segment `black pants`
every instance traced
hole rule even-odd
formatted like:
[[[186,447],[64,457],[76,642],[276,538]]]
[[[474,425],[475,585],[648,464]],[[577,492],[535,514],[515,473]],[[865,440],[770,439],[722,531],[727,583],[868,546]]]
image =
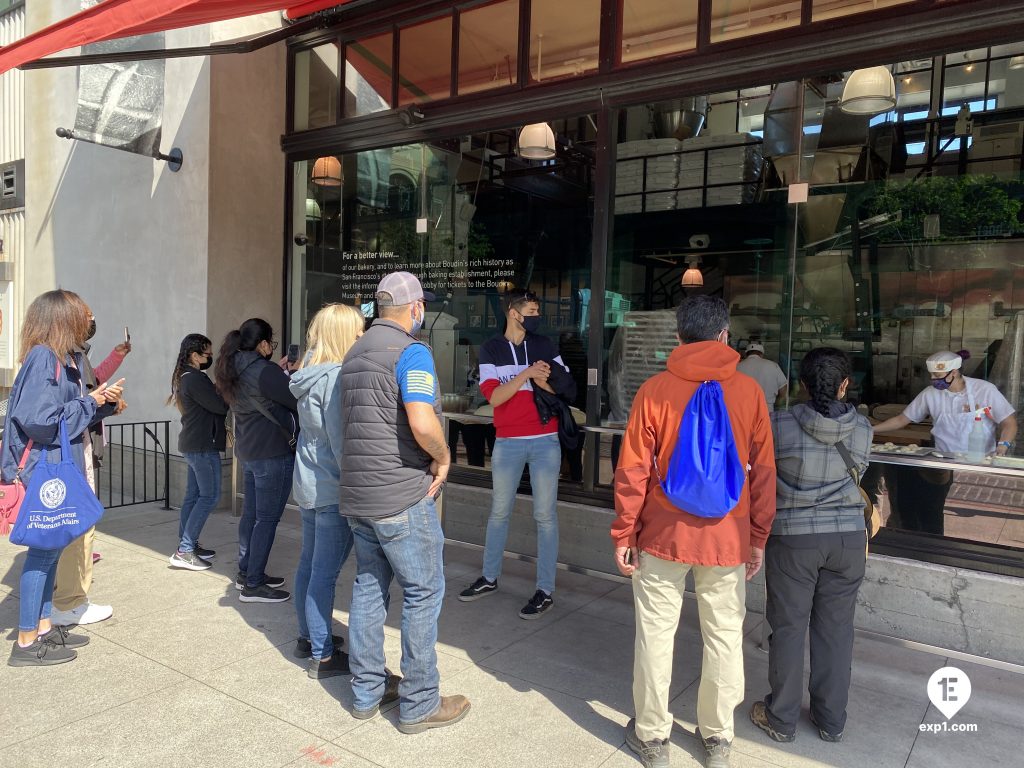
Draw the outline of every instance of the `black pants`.
[[[859,532],[769,536],[766,551],[767,618],[770,626],[769,682],[772,692],[766,699],[769,720],[779,733],[794,734],[800,712],[803,693],[804,639],[810,627],[810,680],[809,685],[811,714],[818,726],[831,734],[841,733],[845,728],[853,649],[856,596],[865,572],[866,555],[864,530]]]
[[[884,471],[892,515],[886,527],[943,535],[944,531],[944,517],[945,503],[953,481],[953,472],[948,470],[891,466],[886,466]]]

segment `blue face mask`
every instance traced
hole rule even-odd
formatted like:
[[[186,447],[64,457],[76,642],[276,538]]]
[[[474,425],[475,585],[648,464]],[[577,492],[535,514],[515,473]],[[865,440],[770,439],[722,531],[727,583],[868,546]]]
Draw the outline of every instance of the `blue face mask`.
[[[411,330],[411,335],[416,336],[421,329],[423,325],[424,321],[424,314],[421,314],[419,317],[413,316],[413,326]]]
[[[944,378],[934,379],[930,382],[935,389],[942,391],[947,390],[951,387],[951,383],[945,376]]]

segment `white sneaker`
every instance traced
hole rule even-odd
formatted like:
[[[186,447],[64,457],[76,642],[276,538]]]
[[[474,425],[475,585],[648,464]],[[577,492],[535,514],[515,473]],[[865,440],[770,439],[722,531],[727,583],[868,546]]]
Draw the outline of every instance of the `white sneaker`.
[[[112,606],[94,604],[88,601],[71,610],[63,611],[54,609],[51,614],[51,621],[54,625],[61,626],[84,625],[96,623],[109,619],[113,613]]]

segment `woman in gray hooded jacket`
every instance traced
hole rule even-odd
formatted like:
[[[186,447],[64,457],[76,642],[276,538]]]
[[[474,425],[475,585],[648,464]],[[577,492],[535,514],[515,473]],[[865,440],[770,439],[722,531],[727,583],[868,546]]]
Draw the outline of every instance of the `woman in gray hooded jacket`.
[[[352,534],[348,523],[339,510],[339,489],[343,434],[340,374],[344,357],[364,328],[364,318],[353,306],[331,303],[319,311],[310,324],[307,336],[307,354],[300,369],[292,375],[289,387],[297,401],[300,428],[293,478],[293,496],[301,511],[303,530],[303,543],[295,579],[295,601],[299,630],[295,656],[301,658],[312,657],[307,672],[309,677],[319,679],[349,673],[347,654],[340,650],[341,638],[331,634],[331,628],[336,582],[342,566],[352,548]]]
[[[852,660],[856,596],[866,568],[864,501],[837,445],[844,445],[860,477],[868,465],[872,432],[869,421],[843,400],[850,383],[851,367],[847,354],[836,348],[817,348],[802,358],[799,375],[811,401],[772,415],[777,475],[776,515],[766,548],[765,575],[767,590],[766,617],[771,628],[769,659],[770,694],[753,705],[750,719],[776,741],[789,742],[795,738],[803,691],[804,637],[810,629],[810,719],[824,741],[840,741],[845,727]]]

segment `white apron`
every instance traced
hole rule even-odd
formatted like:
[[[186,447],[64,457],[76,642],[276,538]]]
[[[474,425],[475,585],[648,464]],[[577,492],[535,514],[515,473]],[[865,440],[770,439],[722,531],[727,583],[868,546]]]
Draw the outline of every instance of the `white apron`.
[[[932,435],[936,446],[940,451],[948,453],[967,453],[969,437],[974,426],[975,414],[978,408],[971,385],[965,377],[966,396],[970,411],[966,412],[955,410],[959,403],[959,398],[950,398],[949,408],[933,417]],[[986,415],[982,419],[982,424],[986,434],[986,452],[991,453],[995,447],[996,426],[994,421]]]

